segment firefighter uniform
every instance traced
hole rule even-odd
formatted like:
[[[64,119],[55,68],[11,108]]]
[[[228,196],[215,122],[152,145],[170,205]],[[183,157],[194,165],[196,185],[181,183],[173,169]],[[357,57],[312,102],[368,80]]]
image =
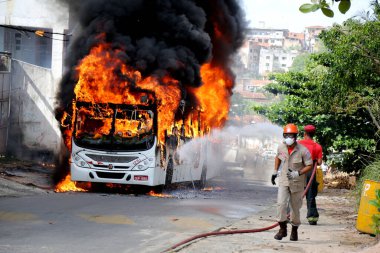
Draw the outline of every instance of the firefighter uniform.
[[[311,156],[307,148],[302,145],[297,144],[289,155],[287,144],[280,144],[278,148],[277,155],[281,162],[281,171],[279,177],[279,185],[278,192],[277,207],[278,221],[283,222],[287,220],[287,216],[288,202],[290,205],[291,211],[291,215],[290,220],[293,226],[298,226],[301,224],[300,217],[300,209],[302,205],[302,198],[303,192],[305,187],[306,179],[304,174],[296,178],[292,179],[288,179],[287,175],[288,171],[299,171],[305,167],[313,164]]]

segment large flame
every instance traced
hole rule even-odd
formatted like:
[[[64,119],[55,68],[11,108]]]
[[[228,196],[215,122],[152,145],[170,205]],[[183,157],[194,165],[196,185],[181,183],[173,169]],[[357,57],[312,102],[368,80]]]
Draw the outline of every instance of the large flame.
[[[192,88],[188,90],[194,94],[199,103],[201,108],[204,113],[201,114],[201,122],[203,122],[205,129],[219,128],[223,126],[228,117],[229,103],[229,99],[231,95],[231,89],[233,85],[233,81],[231,77],[221,68],[208,63],[203,65],[201,69],[201,75],[203,83],[202,87],[196,88]]]
[[[143,104],[141,97],[148,96],[152,99],[152,95],[157,102],[158,120],[158,138],[160,143],[164,144],[165,130],[171,127],[174,121],[174,117],[181,98],[181,93],[177,81],[167,76],[161,80],[151,76],[146,78],[142,78],[141,73],[130,68],[116,56],[120,53],[120,49],[112,49],[110,44],[102,43],[91,50],[89,55],[83,58],[77,69],[79,76],[75,91],[77,101],[82,101],[95,103],[107,103],[136,105]]]

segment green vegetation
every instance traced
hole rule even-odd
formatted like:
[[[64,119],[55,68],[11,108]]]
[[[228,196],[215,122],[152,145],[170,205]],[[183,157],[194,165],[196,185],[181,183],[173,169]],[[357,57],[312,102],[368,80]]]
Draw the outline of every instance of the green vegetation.
[[[374,161],[380,146],[379,134],[380,130],[379,122],[380,116],[378,101],[380,101],[380,37],[372,35],[380,33],[379,8],[378,2],[374,1],[373,5],[374,15],[369,19],[347,20],[344,25],[337,25],[321,33],[320,38],[324,45],[326,50],[320,53],[311,54],[308,59],[305,59],[306,64],[305,68],[295,66],[294,71],[272,75],[274,82],[266,87],[267,91],[278,96],[280,102],[269,106],[252,106],[255,111],[266,116],[273,122],[282,125],[293,122],[299,126],[310,124],[316,125],[318,130],[316,138],[323,147],[325,156],[329,165],[347,172],[360,172]]]
[[[299,10],[304,13],[314,12],[318,10],[321,10],[324,15],[328,17],[334,17],[334,12],[331,8],[335,5],[334,4],[338,3],[338,10],[343,14],[344,14],[350,9],[351,5],[351,0],[333,0],[329,1],[323,0],[311,0],[311,3],[306,3],[300,6]]]
[[[372,219],[373,223],[372,228],[374,229],[375,235],[379,235],[380,233],[380,189],[377,189],[375,192],[376,199],[374,200],[369,201],[369,203],[377,208],[379,213],[377,214],[373,214]]]
[[[307,64],[308,58],[309,60],[310,54],[308,53],[303,53],[299,55],[294,59],[292,66],[290,67],[290,71],[299,72],[301,72],[305,70]]]

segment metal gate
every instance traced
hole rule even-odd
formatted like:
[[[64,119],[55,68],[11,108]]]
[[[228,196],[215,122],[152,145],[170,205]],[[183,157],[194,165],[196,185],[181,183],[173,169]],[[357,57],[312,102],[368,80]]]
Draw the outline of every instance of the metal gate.
[[[11,55],[8,53],[0,52],[0,156],[5,154],[7,149],[8,135],[9,120],[10,108],[10,102],[11,80]]]

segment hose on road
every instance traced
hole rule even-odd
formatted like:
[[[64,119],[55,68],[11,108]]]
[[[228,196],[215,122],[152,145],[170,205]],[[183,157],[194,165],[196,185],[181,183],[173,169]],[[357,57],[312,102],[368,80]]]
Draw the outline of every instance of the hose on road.
[[[163,251],[164,252],[168,252],[177,248],[182,245],[184,245],[194,240],[205,237],[232,234],[233,234],[253,233],[266,231],[274,228],[278,226],[280,224],[277,222],[272,225],[267,227],[255,229],[240,230],[226,231],[218,231],[206,233],[199,234],[184,240],[178,243]],[[317,162],[314,162],[314,167],[309,181],[303,193],[304,198],[306,194],[312,183],[316,173],[317,167]]]

